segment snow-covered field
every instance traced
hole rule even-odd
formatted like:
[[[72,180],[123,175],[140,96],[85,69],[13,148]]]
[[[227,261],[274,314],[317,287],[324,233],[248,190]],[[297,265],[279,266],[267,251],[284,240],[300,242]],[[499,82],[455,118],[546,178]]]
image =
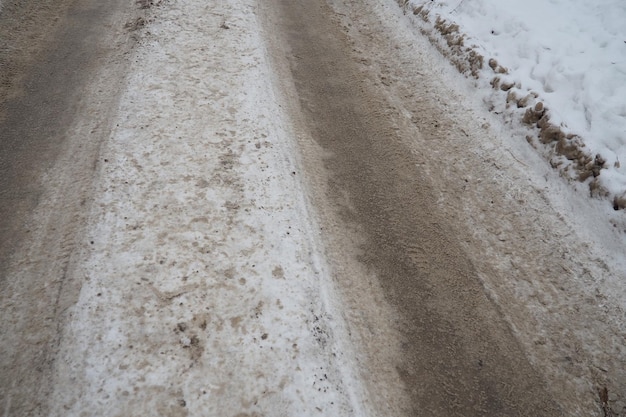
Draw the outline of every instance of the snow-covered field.
[[[518,126],[530,108],[533,113],[538,102],[545,111],[526,115],[526,123],[531,125],[538,140],[531,140],[566,176],[590,183],[592,194],[609,197],[619,209],[625,207],[626,179],[626,23],[626,3],[619,0],[586,1],[582,0],[427,0],[410,0],[405,3],[407,13],[412,12],[416,16],[414,20],[463,71],[476,76],[486,104]],[[592,179],[599,174],[597,182]]]

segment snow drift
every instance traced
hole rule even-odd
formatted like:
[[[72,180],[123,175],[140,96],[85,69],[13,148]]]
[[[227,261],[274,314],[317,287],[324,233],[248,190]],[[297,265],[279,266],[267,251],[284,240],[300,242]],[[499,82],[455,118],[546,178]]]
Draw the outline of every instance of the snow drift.
[[[626,127],[626,25],[626,4],[616,0],[601,0],[596,2],[555,0],[550,2],[535,0],[520,2],[509,0],[400,0],[406,12],[415,16],[414,21],[418,26],[461,72],[475,79],[478,87],[484,87],[484,100],[492,111],[502,114],[508,122],[514,125],[524,124],[528,127],[527,140],[549,158],[552,166],[560,170],[564,177],[589,184],[591,195],[611,198],[615,209],[626,208]]]

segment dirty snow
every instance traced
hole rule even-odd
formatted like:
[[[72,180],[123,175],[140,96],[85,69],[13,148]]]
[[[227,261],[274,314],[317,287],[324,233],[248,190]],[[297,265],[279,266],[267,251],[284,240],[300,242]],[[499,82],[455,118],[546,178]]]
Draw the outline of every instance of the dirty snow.
[[[423,6],[433,14],[460,25],[459,31],[468,36],[464,45],[474,47],[487,59],[495,58],[500,65],[508,69],[508,74],[503,76],[503,81],[517,83],[513,89],[522,98],[531,91],[537,93],[550,110],[552,123],[562,126],[564,131],[582,137],[591,155],[600,154],[608,161],[600,177],[602,184],[613,194],[619,195],[626,192],[626,24],[626,3],[616,0],[587,1],[583,0],[529,0],[524,2],[509,0],[409,0],[414,7]],[[489,77],[482,80],[484,91],[490,92]],[[490,70],[485,63],[486,71]]]
[[[155,6],[155,20],[141,31],[142,44],[136,54],[111,137],[101,153],[96,199],[91,206],[90,225],[74,274],[84,280],[78,303],[72,307],[56,362],[52,416],[102,415],[117,416],[152,414],[164,415],[251,416],[260,415],[331,416],[374,415],[357,377],[358,373],[318,238],[318,229],[303,190],[292,126],[282,115],[280,98],[275,96],[254,0],[204,3],[198,0],[180,0]],[[503,9],[484,0],[471,3],[433,2],[444,13],[459,19],[464,9],[468,19],[483,19],[474,13],[481,3],[491,18],[506,18]],[[544,84],[522,87],[556,95],[563,88],[553,82],[552,93]],[[615,288],[616,299],[624,292],[613,276],[602,288]],[[513,77],[517,68],[503,55],[497,55]],[[522,61],[517,69],[520,75],[531,65]],[[565,124],[571,111],[560,109]],[[618,179],[622,170],[612,168]]]
[[[353,374],[353,361],[333,295],[328,270],[322,258],[317,229],[304,196],[290,125],[283,119],[272,86],[254,0],[215,2],[184,0],[159,4],[134,60],[109,143],[103,148],[89,228],[75,274],[85,281],[64,333],[57,363],[51,416],[218,415],[366,415],[367,403]]]

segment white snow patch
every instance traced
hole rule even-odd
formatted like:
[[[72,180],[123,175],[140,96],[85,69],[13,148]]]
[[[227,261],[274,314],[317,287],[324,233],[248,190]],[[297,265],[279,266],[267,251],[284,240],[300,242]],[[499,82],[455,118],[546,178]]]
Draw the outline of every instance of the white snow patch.
[[[601,183],[612,193],[619,195],[626,192],[626,68],[626,4],[617,0],[602,0],[590,2],[583,0],[529,0],[524,2],[509,0],[409,0],[413,7],[423,6],[433,14],[459,25],[461,33],[467,35],[465,45],[477,48],[487,59],[494,58],[508,70],[507,80],[517,83],[516,89],[522,97],[530,91],[537,92],[550,110],[552,123],[563,127],[564,131],[581,136],[591,155],[600,154],[608,161],[600,176]],[[489,78],[484,78],[481,85],[490,91]]]

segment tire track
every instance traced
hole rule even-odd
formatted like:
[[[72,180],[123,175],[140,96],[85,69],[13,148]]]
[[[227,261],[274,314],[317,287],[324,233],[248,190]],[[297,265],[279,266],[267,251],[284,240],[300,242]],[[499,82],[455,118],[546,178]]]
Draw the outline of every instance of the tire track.
[[[377,81],[364,74],[350,51],[365,49],[353,44],[344,36],[325,2],[275,0],[281,14],[286,48],[296,58],[291,60],[291,69],[306,125],[325,155],[324,163],[330,184],[319,192],[318,205],[330,204],[340,221],[336,234],[358,229],[362,234],[359,260],[367,269],[375,272],[387,300],[399,313],[398,323],[390,323],[401,335],[400,348],[393,365],[404,385],[404,394],[396,392],[394,399],[388,399],[398,415],[509,415],[548,416],[561,414],[548,393],[543,380],[530,364],[495,305],[487,297],[471,261],[461,248],[454,230],[437,210],[437,193],[420,167],[420,159],[429,156],[412,154],[402,141],[416,133],[377,90]],[[363,373],[373,396],[377,389],[376,368]],[[352,277],[339,284],[347,294],[354,290],[349,284]],[[410,398],[410,406],[397,408],[403,394]],[[389,413],[389,402],[378,411]],[[345,210],[347,199],[354,210]],[[323,195],[331,197],[329,202],[323,201]],[[436,120],[438,115],[423,114]],[[359,299],[353,293],[347,299]]]
[[[80,234],[85,222],[85,209],[91,201],[91,186],[101,143],[110,133],[109,116],[114,112],[126,63],[122,55],[133,45],[124,27],[125,20],[136,7],[118,2],[103,4],[88,1],[47,1],[40,2],[24,1],[7,4],[0,15],[0,173],[0,302],[3,319],[0,323],[0,407],[5,416],[48,416],[48,397],[52,389],[51,377],[68,308],[75,302],[82,282],[72,274],[74,253],[87,243]]]

